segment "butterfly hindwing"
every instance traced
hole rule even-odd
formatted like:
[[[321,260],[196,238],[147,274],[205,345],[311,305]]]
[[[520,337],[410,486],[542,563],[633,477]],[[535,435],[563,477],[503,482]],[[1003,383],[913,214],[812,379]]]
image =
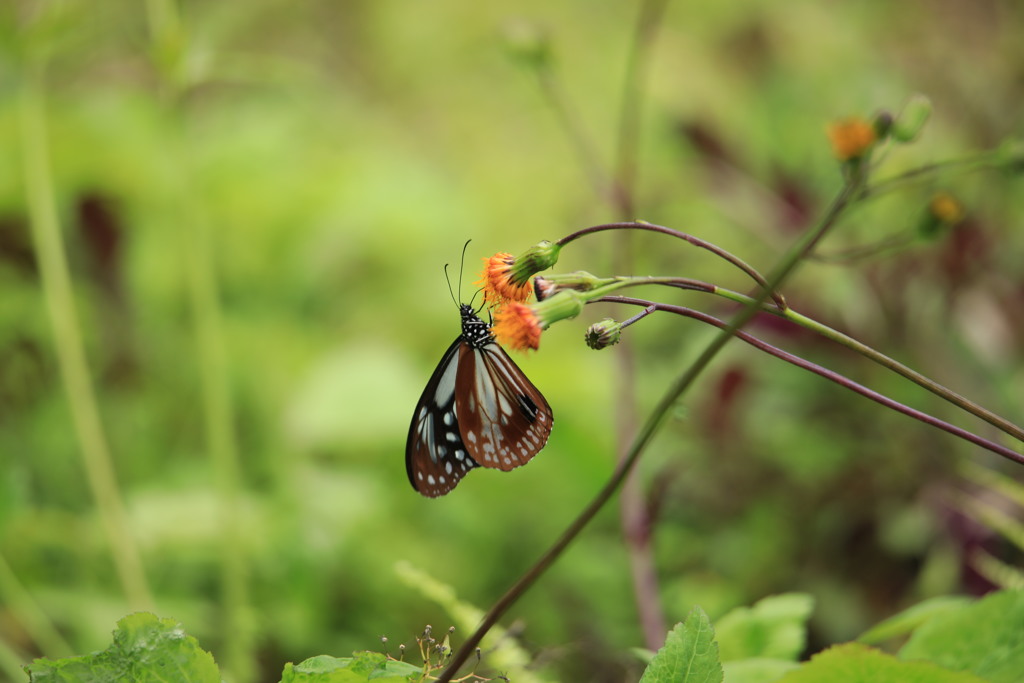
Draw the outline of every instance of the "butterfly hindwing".
[[[456,415],[455,398],[459,348],[464,344],[461,335],[448,349],[428,382],[415,410],[407,440],[406,463],[409,480],[415,490],[428,497],[436,497],[448,493],[469,470],[477,466],[463,443]]]
[[[462,333],[445,352],[419,400],[410,425],[406,450],[407,473],[413,488],[425,496],[436,497],[449,493],[470,469],[481,466],[507,471],[527,463],[544,447],[552,428],[552,411],[544,397],[495,341],[487,324],[468,305],[461,305]]]
[[[525,464],[544,447],[552,427],[551,409],[542,395],[499,345],[493,341],[478,348],[467,345],[460,349],[456,379],[456,412],[463,440],[470,454],[479,465],[507,471]]]

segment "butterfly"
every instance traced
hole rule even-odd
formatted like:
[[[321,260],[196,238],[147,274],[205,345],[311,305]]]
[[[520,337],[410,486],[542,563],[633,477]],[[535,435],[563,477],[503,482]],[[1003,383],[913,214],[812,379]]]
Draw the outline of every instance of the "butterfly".
[[[445,352],[429,380],[413,414],[406,446],[406,464],[409,480],[415,490],[427,497],[439,497],[451,491],[469,470],[481,466],[507,471],[527,463],[545,446],[552,428],[553,414],[545,398],[497,343],[488,325],[466,304],[460,304],[461,334]]]

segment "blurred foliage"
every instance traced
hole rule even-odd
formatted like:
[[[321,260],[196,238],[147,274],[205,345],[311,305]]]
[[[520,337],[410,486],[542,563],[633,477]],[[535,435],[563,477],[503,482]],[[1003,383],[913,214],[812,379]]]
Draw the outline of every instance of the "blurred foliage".
[[[428,6],[396,1],[180,3],[180,24],[151,19],[160,3],[15,0],[0,7],[0,555],[0,643],[4,662],[86,651],[103,648],[113,623],[134,608],[125,598],[84,472],[55,353],[28,221],[18,109],[30,63],[45,60],[46,120],[58,207],[90,369],[122,493],[159,613],[181,621],[220,661],[225,642],[221,501],[204,421],[202,351],[187,273],[196,265],[195,222],[208,233],[226,350],[233,430],[241,460],[236,547],[242,556],[256,680],[277,681],[284,662],[371,648],[382,633],[399,643],[445,618],[422,592],[408,588],[392,569],[405,559],[476,605],[488,605],[533,561],[609,476],[615,459],[616,348],[595,354],[581,343],[587,324],[616,313],[604,307],[546,332],[540,353],[517,359],[554,407],[556,423],[549,445],[532,465],[512,473],[476,472],[444,500],[422,500],[407,485],[402,452],[411,410],[434,364],[458,330],[441,269],[473,238],[459,296],[468,301],[479,257],[559,237],[583,225],[636,217],[687,230],[766,270],[822,209],[841,182],[823,131],[828,120],[899,108],[912,92],[927,93],[935,112],[914,145],[892,149],[884,162],[890,173],[998,145],[1021,130],[1024,8],[1011,0],[823,4],[807,0],[668,5],[646,73],[636,216],[619,216],[595,193],[527,63],[515,56],[506,29],[533,24],[547,37],[553,67],[603,158],[612,158],[636,3],[523,2],[516,5],[440,0]],[[988,498],[987,488],[962,482],[957,463],[966,457],[1021,481],[1021,474],[976,449],[735,344],[685,400],[640,466],[638,476],[656,514],[654,544],[665,617],[674,624],[699,603],[712,619],[770,593],[797,590],[815,597],[808,649],[850,638],[901,607],[936,594],[988,591],[994,584],[970,562],[977,551],[1019,568],[1023,551],[966,510],[962,496]],[[1013,420],[1024,414],[1024,196],[1013,174],[951,173],[872,202],[849,217],[784,289],[793,306],[860,339]],[[618,516],[608,509],[512,612],[520,640],[555,679],[635,680],[641,671],[627,649],[642,642]],[[640,416],[710,336],[692,323],[653,316],[624,336],[636,357]],[[955,423],[965,419],[934,397],[837,347],[768,320],[753,331],[893,397]],[[708,255],[636,234],[633,272],[698,277],[738,289],[748,285]],[[912,229],[937,191],[952,193],[965,208],[963,221],[937,235],[870,258],[843,259],[848,251]],[[560,265],[609,275],[614,242],[597,236],[564,251]],[[60,635],[42,643],[19,605],[35,605]],[[697,294],[678,294],[678,302],[722,314],[723,307]]]

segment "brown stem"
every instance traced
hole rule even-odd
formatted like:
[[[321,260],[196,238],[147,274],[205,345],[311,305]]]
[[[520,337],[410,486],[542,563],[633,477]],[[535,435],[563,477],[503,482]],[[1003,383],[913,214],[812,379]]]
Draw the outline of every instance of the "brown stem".
[[[840,374],[778,348],[745,332],[738,330],[733,333],[737,338],[769,354],[837,383],[886,407],[945,431],[1016,462],[1024,464],[1024,455],[980,436],[898,402],[853,381]],[[692,309],[680,306],[658,303],[630,297],[608,296],[597,299],[592,303],[601,302],[620,303],[650,308],[692,318],[724,330],[728,325],[725,321]]]
[[[711,243],[686,233],[667,227],[650,223],[633,221],[635,222],[618,222],[592,226],[578,230],[557,241],[556,244],[560,247],[589,234],[609,230],[628,230],[632,229],[656,232],[672,236],[685,241],[692,245],[709,251],[730,263],[741,270],[754,280],[763,289],[769,290],[768,283],[758,271],[738,257],[723,249]],[[786,303],[782,294],[776,291],[771,291],[770,297],[779,308],[786,309]]]

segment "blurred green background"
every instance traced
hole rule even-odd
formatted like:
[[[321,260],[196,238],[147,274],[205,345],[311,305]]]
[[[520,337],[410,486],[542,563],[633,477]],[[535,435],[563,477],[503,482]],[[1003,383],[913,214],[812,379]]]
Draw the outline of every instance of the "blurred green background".
[[[1024,6],[1010,0],[877,3],[766,2],[670,3],[652,45],[644,85],[635,216],[624,216],[595,192],[523,50],[533,36],[547,36],[554,71],[572,105],[575,132],[592,138],[603,164],[613,159],[638,2],[276,1],[180,3],[180,33],[164,18],[161,44],[150,30],[161,3],[16,0],[0,9],[0,552],[0,639],[5,663],[65,654],[39,642],[25,622],[35,604],[76,653],[103,648],[117,618],[140,607],[127,599],[89,486],[57,358],[26,204],[26,129],[20,113],[32,63],[44,63],[45,116],[56,201],[88,363],[124,506],[158,614],[179,619],[237,680],[277,681],[284,662],[408,642],[428,623],[444,629],[452,618],[393,570],[406,560],[484,609],[540,554],[608,478],[614,465],[621,347],[595,354],[581,343],[589,322],[633,311],[599,309],[546,331],[539,353],[516,357],[555,409],[551,442],[530,466],[508,474],[476,471],[445,499],[423,500],[407,484],[403,448],[412,409],[434,365],[459,328],[442,270],[471,238],[460,297],[470,300],[481,256],[522,249],[591,224],[640,217],[714,241],[767,272],[841,185],[823,130],[831,119],[898,109],[914,91],[930,96],[935,113],[918,142],[886,154],[889,173],[991,147],[1024,130]],[[951,502],[963,458],[1006,468],[977,449],[734,343],[680,405],[639,466],[638,479],[654,516],[653,543],[662,608],[670,625],[700,603],[712,618],[775,591],[804,591],[816,596],[811,647],[849,638],[900,607],[930,595],[987,589],[969,558],[979,546],[1011,563],[1021,560],[997,535],[963,516]],[[941,238],[854,263],[809,262],[784,289],[795,308],[849,333],[1018,423],[1024,411],[1024,203],[1019,180],[1005,173],[946,174],[855,211],[821,248],[832,254],[914,229],[934,191],[950,191],[967,206],[967,220]],[[508,616],[547,680],[631,680],[640,668],[628,649],[643,644],[618,512],[612,505]],[[629,330],[640,417],[711,337],[695,322],[653,317]],[[760,321],[756,333],[920,409],[990,434],[928,394],[809,334]],[[631,273],[698,277],[744,291],[749,283],[709,255],[659,236],[637,234]],[[566,248],[557,269],[611,274],[614,238],[603,234]],[[653,291],[649,295],[727,316],[731,309],[705,296]],[[237,478],[217,468],[217,439],[238,451]],[[204,404],[211,392],[229,429],[209,431]],[[235,481],[235,518],[227,539],[221,508]],[[225,616],[225,571],[234,583],[234,622]]]

